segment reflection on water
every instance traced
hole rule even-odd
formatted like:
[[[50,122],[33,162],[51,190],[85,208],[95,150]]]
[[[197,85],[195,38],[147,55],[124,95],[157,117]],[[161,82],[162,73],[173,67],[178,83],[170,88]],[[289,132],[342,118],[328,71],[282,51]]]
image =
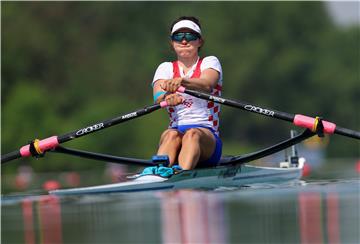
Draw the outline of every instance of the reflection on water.
[[[226,243],[227,239],[225,233],[227,222],[226,223],[224,201],[221,201],[216,194],[210,194],[206,192],[187,191],[170,192],[164,192],[161,197],[162,234],[162,242],[167,243]]]
[[[316,181],[303,185],[270,187],[262,187],[208,191],[182,190],[181,191],[91,195],[74,197],[38,196],[16,197],[4,196],[2,200],[2,243],[164,243],[359,243],[359,186],[360,180],[336,181],[334,182]]]

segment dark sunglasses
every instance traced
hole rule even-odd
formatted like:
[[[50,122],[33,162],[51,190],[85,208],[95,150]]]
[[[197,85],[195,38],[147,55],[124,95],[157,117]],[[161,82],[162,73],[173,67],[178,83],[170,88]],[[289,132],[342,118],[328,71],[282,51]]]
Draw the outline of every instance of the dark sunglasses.
[[[184,38],[187,42],[194,41],[200,38],[200,36],[198,34],[189,32],[178,32],[180,33],[176,33],[171,36],[172,41],[181,42]]]

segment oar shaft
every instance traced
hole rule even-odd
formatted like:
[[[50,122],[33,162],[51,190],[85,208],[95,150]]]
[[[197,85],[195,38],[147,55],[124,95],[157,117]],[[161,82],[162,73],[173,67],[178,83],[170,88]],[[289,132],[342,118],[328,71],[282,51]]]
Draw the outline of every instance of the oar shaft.
[[[1,156],[1,162],[2,164],[21,157],[27,157],[33,155],[34,150],[40,154],[48,150],[55,148],[60,144],[74,139],[83,136],[93,133],[118,124],[132,119],[137,118],[155,111],[168,105],[165,101],[158,104],[154,104],[146,107],[127,114],[122,115],[115,118],[103,121],[80,129],[60,136],[54,136],[40,140],[36,141],[32,144],[25,145],[18,150],[12,152]]]
[[[315,118],[310,117],[298,114],[292,114],[278,111],[254,105],[249,103],[227,99],[220,97],[197,91],[187,89],[183,87],[179,87],[178,91],[203,99],[211,101],[217,103],[241,109],[247,111],[282,120],[290,122],[297,126],[309,129],[315,131],[317,127],[317,122],[320,121]],[[323,132],[330,134],[337,134],[350,137],[357,139],[360,139],[360,132],[340,127],[333,123],[323,120],[321,120],[323,127]]]
[[[233,107],[248,111],[254,113],[260,114],[265,116],[272,117],[283,120],[291,122],[293,122],[294,118],[295,115],[278,111],[269,109],[267,108],[261,107],[244,102],[231,100],[216,96],[192,90],[187,89],[183,89],[178,91],[203,99],[211,101]]]
[[[58,140],[60,144],[65,142],[88,134],[93,133],[98,131],[129,120],[148,114],[166,106],[163,102],[162,104],[157,104],[151,105],[133,112],[100,122],[74,131],[58,137]]]
[[[112,163],[116,163],[132,165],[147,166],[154,166],[158,165],[150,160],[122,157],[104,154],[73,149],[60,146],[59,146],[54,149],[49,151],[49,152],[62,153],[74,156],[90,159],[100,161],[104,161]]]
[[[360,132],[356,131],[341,127],[337,126],[336,127],[336,128],[334,132],[335,134],[351,137],[355,139],[360,139]]]
[[[12,160],[14,160],[21,157],[20,151],[18,150],[16,151],[14,151],[1,156],[1,164],[8,162]]]

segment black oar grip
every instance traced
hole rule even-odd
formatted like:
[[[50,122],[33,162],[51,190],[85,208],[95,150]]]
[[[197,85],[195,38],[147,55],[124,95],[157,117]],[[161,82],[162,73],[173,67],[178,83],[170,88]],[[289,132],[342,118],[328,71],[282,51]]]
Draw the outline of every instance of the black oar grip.
[[[1,164],[5,163],[10,161],[21,157],[20,151],[18,151],[20,150],[9,153],[6,154],[1,156]]]

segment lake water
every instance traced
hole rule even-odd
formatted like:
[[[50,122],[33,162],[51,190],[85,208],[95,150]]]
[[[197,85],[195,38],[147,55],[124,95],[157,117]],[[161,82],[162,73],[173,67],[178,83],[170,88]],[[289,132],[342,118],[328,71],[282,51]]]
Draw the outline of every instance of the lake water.
[[[348,174],[333,174],[340,171],[333,170],[321,175],[284,185],[261,185],[239,188],[222,188],[210,191],[190,190],[126,193],[59,197],[47,195],[36,195],[28,193],[2,195],[2,217],[1,224],[2,243],[173,243],[330,243],[360,243],[360,185],[359,174],[352,171]]]

